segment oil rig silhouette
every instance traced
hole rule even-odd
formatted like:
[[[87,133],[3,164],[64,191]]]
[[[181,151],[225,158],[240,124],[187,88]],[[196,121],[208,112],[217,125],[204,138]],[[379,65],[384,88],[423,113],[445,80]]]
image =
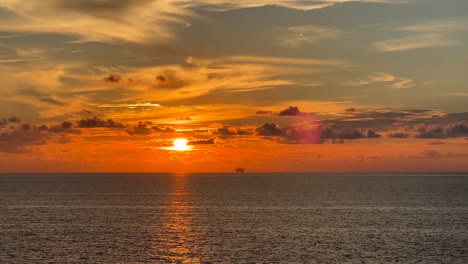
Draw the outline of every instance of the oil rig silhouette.
[[[239,166],[235,168],[235,171],[238,173],[244,173],[245,169],[240,165],[237,165]]]

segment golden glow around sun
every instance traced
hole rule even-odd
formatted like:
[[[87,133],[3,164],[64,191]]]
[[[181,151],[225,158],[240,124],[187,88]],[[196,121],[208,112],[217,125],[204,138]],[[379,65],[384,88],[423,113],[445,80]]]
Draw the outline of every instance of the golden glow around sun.
[[[173,150],[177,150],[181,151],[188,150],[192,147],[191,146],[187,146],[188,142],[186,139],[175,139],[173,143],[173,147],[172,148]]]

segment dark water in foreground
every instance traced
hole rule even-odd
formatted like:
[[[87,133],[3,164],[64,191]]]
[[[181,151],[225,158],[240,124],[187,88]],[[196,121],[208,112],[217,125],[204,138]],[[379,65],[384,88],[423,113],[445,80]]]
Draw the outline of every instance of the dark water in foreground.
[[[448,175],[409,175],[289,174],[246,174],[241,176],[232,174],[162,175],[104,175],[0,175],[0,263],[404,263],[468,263],[468,177]]]

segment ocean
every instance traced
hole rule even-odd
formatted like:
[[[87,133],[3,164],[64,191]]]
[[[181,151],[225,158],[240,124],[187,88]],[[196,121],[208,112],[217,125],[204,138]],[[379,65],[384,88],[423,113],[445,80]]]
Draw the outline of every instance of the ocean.
[[[393,174],[273,173],[213,174],[38,174],[0,175],[0,263],[235,263],[468,263],[468,174]]]

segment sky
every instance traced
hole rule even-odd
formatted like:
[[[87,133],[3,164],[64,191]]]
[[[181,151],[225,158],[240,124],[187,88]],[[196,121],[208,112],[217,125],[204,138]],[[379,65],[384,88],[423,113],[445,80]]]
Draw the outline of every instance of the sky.
[[[468,75],[466,69],[468,58],[468,0],[305,0],[147,0],[48,0],[36,1],[0,0],[0,173],[25,172],[231,172],[240,164],[248,171],[389,172],[468,171]],[[173,147],[176,139],[186,140],[187,146]]]

